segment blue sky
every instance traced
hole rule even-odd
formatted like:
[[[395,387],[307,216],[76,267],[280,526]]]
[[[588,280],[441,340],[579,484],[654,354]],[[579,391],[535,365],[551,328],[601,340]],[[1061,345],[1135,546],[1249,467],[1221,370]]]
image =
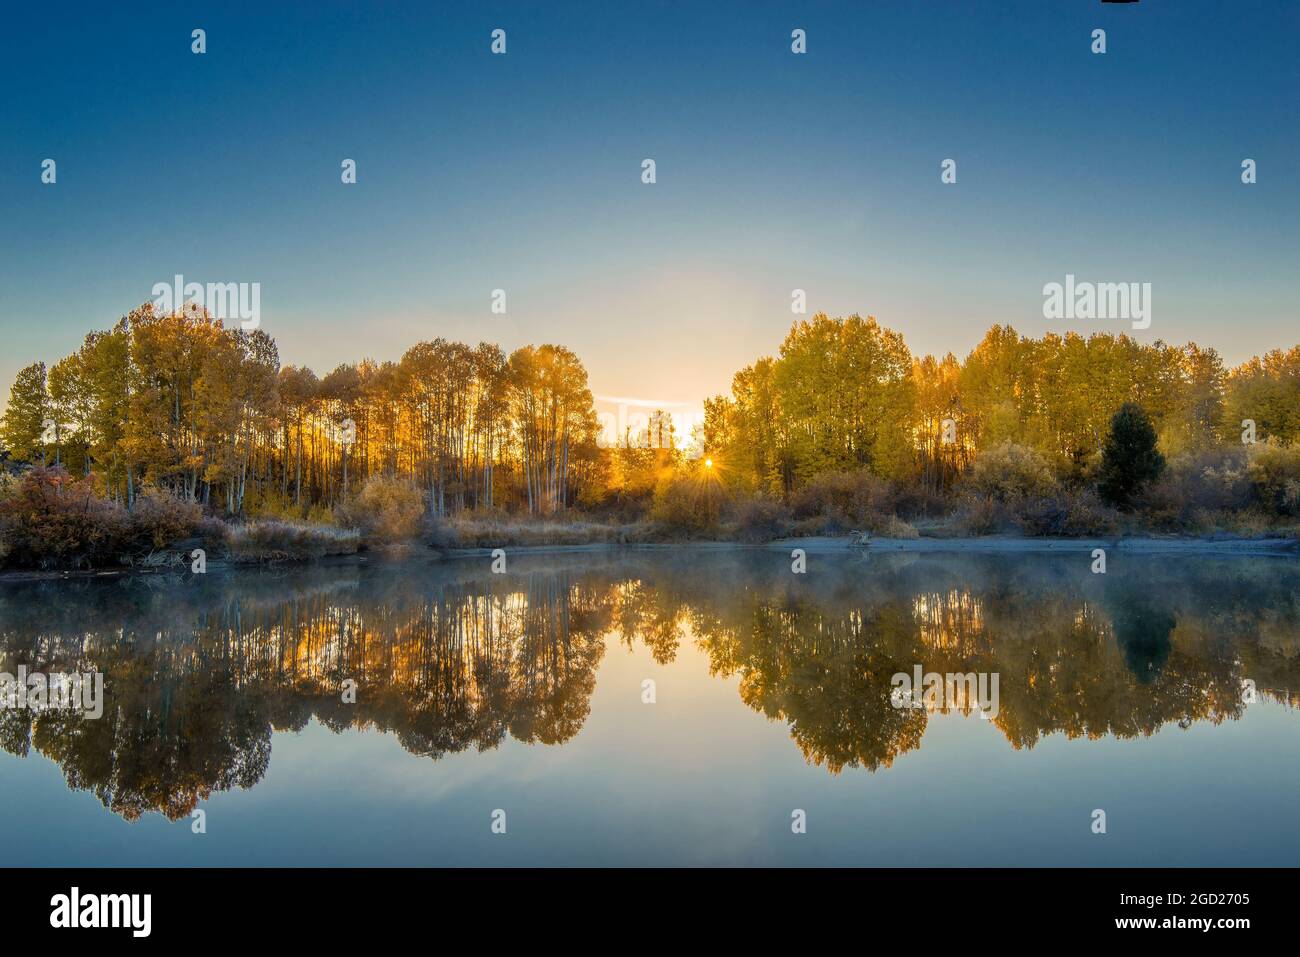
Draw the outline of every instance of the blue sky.
[[[1034,335],[1068,327],[1042,318],[1042,286],[1072,273],[1082,280],[1151,282],[1154,322],[1137,337],[1216,346],[1230,363],[1300,340],[1294,279],[1300,258],[1300,4],[1285,2],[1022,0],[992,3],[878,1],[849,3],[302,3],[10,6],[0,49],[0,390],[23,363],[59,358],[171,279],[261,283],[262,326],[279,341],[282,360],[324,370],[356,357],[395,358],[419,338],[566,343],[585,360],[595,393],[697,403],[758,355],[774,352],[790,323],[790,290],[807,289],[810,311],[871,314],[903,333],[915,353],[965,352],[997,321]],[[1069,322],[1079,331],[1127,331],[1127,322]],[[1241,185],[1240,161],[1255,158],[1260,182]],[[40,184],[40,162],[57,159],[58,184]],[[790,53],[790,30],[807,30],[808,54]],[[342,159],[358,161],[358,184],[340,184]],[[489,33],[507,30],[508,54],[489,53]],[[493,288],[507,291],[508,315],[489,312]],[[208,53],[190,53],[190,30],[206,29]],[[942,159],[958,161],[958,183],[940,184]],[[1090,53],[1090,32],[1107,30],[1107,54]],[[641,162],[656,159],[658,183],[641,184]]]

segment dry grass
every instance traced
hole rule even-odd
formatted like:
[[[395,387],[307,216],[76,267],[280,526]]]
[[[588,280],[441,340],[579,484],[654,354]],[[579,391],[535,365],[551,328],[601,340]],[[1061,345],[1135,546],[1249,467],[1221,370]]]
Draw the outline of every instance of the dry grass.
[[[341,529],[333,526],[304,524],[278,521],[260,521],[232,527],[226,537],[226,550],[231,561],[242,563],[264,563],[311,560],[332,556],[354,554],[360,545],[360,533],[355,529]]]
[[[550,545],[626,544],[647,541],[649,530],[645,523],[623,524],[609,524],[570,518],[516,518],[467,514],[454,517],[441,523],[437,540],[429,542],[436,547],[489,547]]]

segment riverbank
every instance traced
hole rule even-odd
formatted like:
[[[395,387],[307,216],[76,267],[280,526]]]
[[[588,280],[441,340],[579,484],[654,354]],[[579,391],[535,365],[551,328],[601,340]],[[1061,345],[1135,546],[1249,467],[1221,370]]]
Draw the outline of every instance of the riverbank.
[[[738,549],[788,551],[798,548],[810,553],[931,552],[954,552],[1002,554],[1090,552],[1098,548],[1136,553],[1300,556],[1300,538],[1248,538],[1185,537],[1167,538],[1144,536],[1099,538],[1027,537],[996,536],[934,538],[870,538],[862,545],[851,536],[816,536],[790,537],[759,544],[749,544],[725,541],[686,541],[670,543],[553,545],[510,546],[508,553],[575,553],[617,550],[690,550],[697,551]],[[442,553],[445,557],[454,558],[491,556],[492,548],[453,548]]]
[[[871,538],[862,546],[847,538],[831,537],[791,538],[772,542],[763,547],[782,550],[802,548],[806,551],[823,552],[865,551],[870,552],[971,552],[1015,554],[1053,552],[1090,552],[1097,548],[1132,553],[1276,555],[1300,555],[1300,539],[1290,538],[1153,537],[1149,536],[1078,538],[1001,536],[982,536],[965,538]]]
[[[1094,549],[1143,554],[1300,557],[1300,539],[1289,537],[1167,537],[1141,536],[1077,538],[996,535],[975,537],[871,538],[862,543],[851,536],[813,536],[789,537],[758,544],[715,540],[689,540],[673,542],[591,542],[579,544],[524,544],[503,546],[507,554],[575,554],[625,551],[648,552],[693,552],[749,550],[789,552],[800,548],[807,553],[857,555],[883,552],[1017,554],[1052,553],[1091,553]],[[297,566],[353,565],[374,562],[433,561],[491,557],[494,549],[488,546],[454,547],[439,549],[414,546],[393,552],[373,551],[366,553],[298,561],[273,562],[257,565],[214,559],[206,563],[210,571],[257,567],[269,569]],[[190,576],[187,565],[179,560],[158,565],[76,571],[66,570],[13,570],[0,572],[0,583],[51,580],[80,580],[166,574]]]

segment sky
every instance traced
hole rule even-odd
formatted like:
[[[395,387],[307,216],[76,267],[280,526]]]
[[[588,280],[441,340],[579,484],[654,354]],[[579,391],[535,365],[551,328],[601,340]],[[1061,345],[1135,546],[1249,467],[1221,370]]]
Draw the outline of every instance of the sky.
[[[9,5],[0,37],[0,390],[31,360],[56,361],[180,274],[188,281],[260,283],[262,327],[278,341],[282,362],[327,371],[343,361],[397,359],[416,340],[566,344],[584,360],[595,394],[691,407],[728,388],[734,371],[777,349],[792,321],[791,290],[806,289],[809,313],[872,315],[904,335],[914,354],[966,354],[995,322],[1029,334],[1102,331],[1216,347],[1229,364],[1300,341],[1295,281],[1300,251],[1300,5],[1290,0],[1150,0],[1124,5],[1076,0],[643,3],[214,3]],[[1084,282],[1151,282],[1151,328],[1134,332],[1126,320],[1046,320],[1042,286],[1070,274]],[[506,55],[490,53],[491,31],[506,30]],[[1256,160],[1258,182],[1241,183],[1242,159]],[[57,183],[41,183],[43,159],[57,160]],[[506,290],[506,315],[490,311],[493,289]],[[342,184],[340,163],[356,160],[357,183]],[[206,30],[207,53],[191,53],[193,29]],[[791,53],[793,29],[806,30],[807,53]],[[956,160],[957,182],[941,183],[943,160]],[[643,159],[655,159],[656,183],[642,183]],[[1091,52],[1095,28],[1106,30],[1106,53]]]

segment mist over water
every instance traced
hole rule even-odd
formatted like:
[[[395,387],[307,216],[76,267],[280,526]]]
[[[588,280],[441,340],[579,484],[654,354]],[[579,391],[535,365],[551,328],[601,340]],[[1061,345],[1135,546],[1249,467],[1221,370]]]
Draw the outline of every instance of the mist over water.
[[[1300,826],[1290,808],[1300,780],[1300,566],[1292,559],[1114,556],[1108,575],[1093,575],[1084,556],[812,555],[804,576],[777,550],[684,550],[511,556],[509,574],[491,574],[488,559],[212,572],[202,577],[7,583],[0,587],[0,672],[104,673],[104,714],[96,721],[71,713],[0,710],[0,804],[10,864],[995,864],[1285,864],[1300,850]],[[923,672],[998,675],[1000,703],[992,721],[960,702],[945,712],[895,707],[890,678],[920,666]],[[1106,809],[1108,833],[1090,833],[1090,812]],[[807,812],[807,834],[791,833],[792,810]],[[490,831],[494,809],[507,813],[507,834]],[[206,811],[206,834],[191,833],[193,810]],[[356,681],[356,703],[343,700],[346,681]]]

